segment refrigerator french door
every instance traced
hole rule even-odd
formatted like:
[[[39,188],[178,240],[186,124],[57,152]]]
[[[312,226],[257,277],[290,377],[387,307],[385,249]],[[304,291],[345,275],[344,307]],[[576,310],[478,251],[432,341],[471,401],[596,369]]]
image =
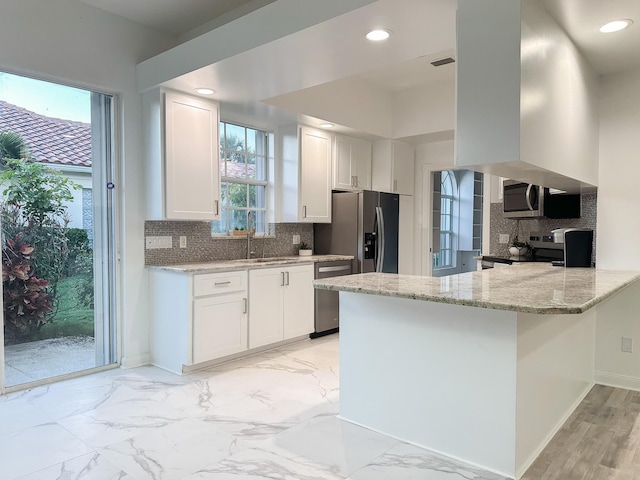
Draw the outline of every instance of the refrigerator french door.
[[[332,224],[315,224],[314,229],[314,250],[319,254],[338,254],[354,256],[352,271],[356,273],[377,272],[398,273],[399,195],[366,190],[358,193],[344,192],[335,192],[332,196]]]

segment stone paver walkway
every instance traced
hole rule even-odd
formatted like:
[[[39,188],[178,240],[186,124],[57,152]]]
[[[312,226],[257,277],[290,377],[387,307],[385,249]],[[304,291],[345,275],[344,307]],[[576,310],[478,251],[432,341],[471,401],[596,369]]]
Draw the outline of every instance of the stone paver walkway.
[[[5,385],[8,387],[87,369],[95,367],[96,363],[95,342],[93,337],[79,336],[42,340],[5,347]]]

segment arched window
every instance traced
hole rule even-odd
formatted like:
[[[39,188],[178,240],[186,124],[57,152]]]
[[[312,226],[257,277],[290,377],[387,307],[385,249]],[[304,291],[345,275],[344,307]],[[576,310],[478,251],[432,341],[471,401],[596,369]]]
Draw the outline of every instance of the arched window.
[[[446,170],[441,172],[440,219],[440,255],[438,268],[450,268],[454,266],[453,261],[453,246],[454,224],[453,206],[455,195],[455,183],[453,171]]]

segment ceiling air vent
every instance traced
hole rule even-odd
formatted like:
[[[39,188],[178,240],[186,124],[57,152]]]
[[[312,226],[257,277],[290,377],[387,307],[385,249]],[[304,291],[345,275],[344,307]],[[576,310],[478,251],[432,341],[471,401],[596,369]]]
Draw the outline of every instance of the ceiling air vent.
[[[448,57],[446,58],[441,59],[431,62],[431,63],[434,67],[438,67],[444,65],[452,63],[456,62],[455,61],[452,57]]]

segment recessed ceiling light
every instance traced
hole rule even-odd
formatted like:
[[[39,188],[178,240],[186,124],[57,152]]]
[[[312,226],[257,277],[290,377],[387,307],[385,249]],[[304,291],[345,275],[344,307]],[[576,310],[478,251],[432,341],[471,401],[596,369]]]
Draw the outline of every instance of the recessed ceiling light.
[[[384,29],[375,29],[370,31],[366,34],[366,38],[371,41],[383,41],[389,38],[392,32],[390,30]]]
[[[602,33],[611,33],[619,31],[624,29],[631,25],[633,21],[629,19],[621,19],[619,20],[611,21],[601,26],[598,30]]]
[[[216,93],[216,91],[212,89],[208,88],[197,88],[195,89],[196,93],[206,95],[212,95]]]
[[[324,123],[320,124],[320,127],[325,128],[332,128],[336,125],[326,122],[328,123]]]

